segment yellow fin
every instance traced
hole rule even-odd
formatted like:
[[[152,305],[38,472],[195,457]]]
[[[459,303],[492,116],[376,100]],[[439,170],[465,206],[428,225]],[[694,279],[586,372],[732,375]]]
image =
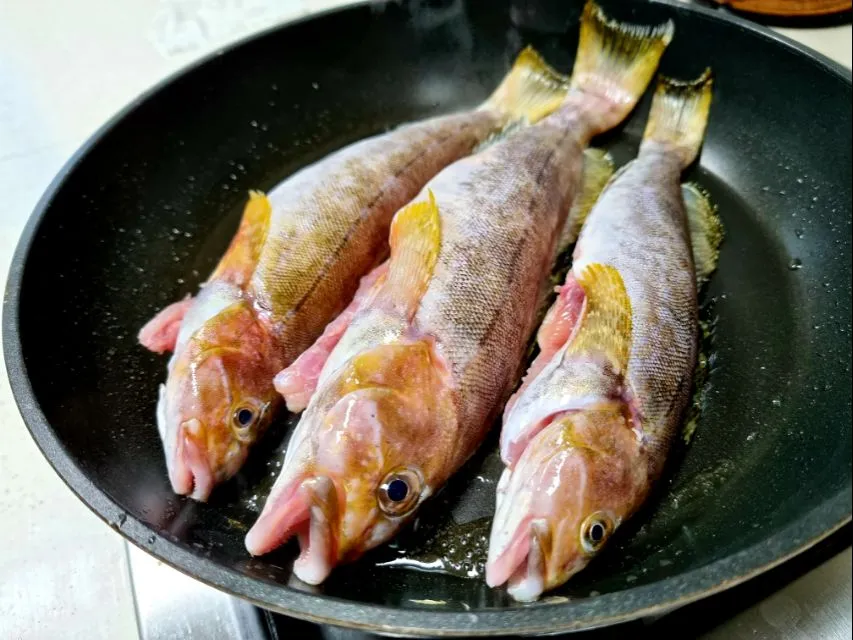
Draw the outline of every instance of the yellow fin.
[[[661,76],[653,98],[650,114],[643,137],[643,147],[648,143],[654,143],[678,154],[683,167],[690,165],[698,155],[704,138],[713,93],[713,76],[709,67],[700,77],[692,81],[684,82]]]
[[[716,269],[720,246],[724,236],[724,229],[716,208],[709,196],[701,187],[693,183],[682,184],[682,192],[688,221],[697,280],[700,287]]]
[[[428,200],[413,202],[397,212],[391,224],[390,235],[391,254],[387,278],[379,295],[389,298],[394,305],[402,308],[404,314],[408,319],[414,314],[431,278],[437,260],[441,242],[441,234],[439,210],[432,191],[428,189]]]
[[[576,278],[583,289],[586,297],[584,314],[579,328],[567,347],[566,354],[579,354],[583,353],[600,354],[607,356],[616,372],[624,372],[627,366],[631,343],[632,329],[632,311],[630,301],[622,279],[617,269],[609,265],[594,263],[588,265]]]
[[[228,248],[208,280],[224,280],[232,283],[241,288],[248,282],[255,269],[262,247],[266,239],[272,208],[270,203],[265,194],[259,191],[251,190],[239,227]]]
[[[585,6],[580,23],[580,36],[577,57],[572,73],[571,88],[607,100],[611,108],[610,113],[602,124],[605,130],[615,126],[629,114],[645,91],[656,69],[663,53],[673,37],[674,26],[671,20],[657,27],[650,27],[618,22],[608,19],[598,5],[590,0]]]
[[[587,148],[584,152],[582,180],[580,190],[571,208],[557,247],[557,254],[561,253],[577,240],[582,226],[596,202],[613,175],[615,168],[613,160],[609,153],[604,150],[595,148]]]
[[[532,47],[528,46],[518,56],[512,68],[482,108],[497,110],[507,115],[511,121],[523,120],[532,123],[546,116],[558,108],[563,103],[569,87],[569,78],[561,74],[549,66]]]

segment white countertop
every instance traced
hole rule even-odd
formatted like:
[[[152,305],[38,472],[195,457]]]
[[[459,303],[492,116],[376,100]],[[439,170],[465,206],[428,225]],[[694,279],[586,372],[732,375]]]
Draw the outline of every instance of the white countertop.
[[[20,233],[34,205],[58,170],[83,141],[114,113],[149,86],[210,51],[261,28],[317,10],[349,3],[339,0],[0,0],[0,193],[4,194],[0,220],[0,286],[5,287],[8,266]],[[36,448],[19,415],[4,371],[0,379],[0,546],[0,638],[88,640],[138,638],[138,632],[124,540],[89,511],[64,485]],[[822,29],[780,31],[851,67],[851,26]],[[849,549],[845,561],[849,570]]]

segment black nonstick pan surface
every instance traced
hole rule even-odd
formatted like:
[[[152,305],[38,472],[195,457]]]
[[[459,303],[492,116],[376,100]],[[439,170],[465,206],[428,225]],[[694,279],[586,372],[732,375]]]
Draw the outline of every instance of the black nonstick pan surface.
[[[296,546],[254,560],[244,551],[243,538],[270,486],[292,420],[284,418],[257,447],[243,472],[201,505],[171,494],[154,417],[158,385],[165,375],[165,361],[136,345],[136,332],[159,308],[194,291],[216,263],[236,227],[248,188],[269,189],[292,172],[346,144],[404,122],[477,104],[488,95],[521,47],[531,43],[560,70],[571,70],[581,2],[536,2],[536,12],[499,0],[366,4],[270,30],[194,65],[141,97],[93,136],[60,173],[33,213],[13,260],[4,303],[3,332],[7,367],[18,406],[40,449],[72,490],[114,529],[158,558],[199,579],[271,610],[311,620],[387,633],[439,635],[535,634],[594,627],[660,613],[732,586],[783,562],[841,527],[851,516],[851,73],[801,47],[725,13],[671,2],[601,2],[612,16],[651,24],[673,17],[677,33],[659,68],[665,74],[690,79],[710,64],[716,75],[715,98],[700,163],[688,175],[708,188],[727,229],[718,270],[702,299],[709,372],[696,391],[701,410],[692,439],[675,447],[667,474],[652,500],[593,563],[565,586],[532,606],[513,603],[502,590],[489,590],[478,575],[499,466],[491,439],[396,542],[336,571],[320,589],[302,585],[289,573]],[[624,127],[599,141],[623,164],[635,154],[648,112],[648,95]],[[445,572],[417,571],[399,565],[442,566]]]

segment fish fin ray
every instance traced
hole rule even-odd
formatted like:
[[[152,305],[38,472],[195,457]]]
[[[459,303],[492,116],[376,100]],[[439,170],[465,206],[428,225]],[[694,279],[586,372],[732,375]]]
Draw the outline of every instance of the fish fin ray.
[[[571,208],[559,240],[557,250],[558,255],[562,253],[577,240],[580,230],[594,205],[614,174],[615,166],[612,156],[605,150],[594,148],[589,148],[584,151],[581,188]]]
[[[632,334],[632,313],[630,300],[621,276],[615,267],[598,263],[594,263],[586,266],[575,278],[584,290],[586,297],[585,307],[580,324],[566,349],[566,355],[584,354],[602,354],[608,358],[616,371],[625,373],[627,366]]]
[[[513,66],[498,87],[482,107],[496,110],[507,115],[511,124],[520,120],[533,123],[553,112],[563,103],[569,87],[569,78],[550,67],[532,47],[528,45],[517,57]]]
[[[572,89],[595,96],[605,101],[609,107],[608,114],[601,114],[603,118],[602,125],[606,130],[621,122],[633,109],[646,89],[666,48],[672,39],[674,32],[674,23],[670,20],[656,27],[650,27],[617,22],[609,19],[595,2],[589,1],[585,6],[581,19],[578,55],[573,69],[571,83]]]
[[[719,249],[724,236],[724,228],[717,212],[717,208],[706,191],[695,183],[682,184],[682,195],[684,200],[687,216],[697,279],[697,283],[701,286],[716,269],[719,253]]]
[[[441,243],[441,225],[438,205],[431,190],[427,190],[428,200],[414,201],[396,213],[392,223],[390,233],[391,254],[387,276],[377,297],[388,299],[394,306],[399,307],[408,320],[414,315],[430,281],[437,261]]]
[[[665,77],[660,78],[654,96],[648,121],[644,134],[641,150],[651,143],[671,150],[678,154],[682,167],[687,167],[695,160],[703,143],[713,92],[713,73],[708,67],[697,79],[685,82]]]
[[[259,191],[253,190],[249,192],[249,199],[245,207],[239,227],[228,248],[208,280],[225,280],[241,288],[247,285],[256,267],[262,247],[267,236],[272,209],[271,203],[265,194]]]

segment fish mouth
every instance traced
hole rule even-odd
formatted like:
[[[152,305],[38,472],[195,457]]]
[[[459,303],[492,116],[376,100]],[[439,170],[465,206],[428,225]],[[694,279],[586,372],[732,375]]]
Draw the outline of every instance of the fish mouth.
[[[195,439],[192,434],[200,431],[200,422],[195,418],[181,425],[178,434],[175,451],[169,470],[169,477],[174,493],[181,495],[188,495],[191,499],[202,502],[207,501],[215,485],[215,479],[205,452]]]
[[[490,557],[486,566],[486,583],[493,588],[506,583],[509,594],[518,602],[533,602],[545,591],[547,570],[547,555],[550,548],[550,534],[547,522],[543,519],[528,519],[520,524],[509,544],[494,557]]]
[[[251,555],[256,556],[269,553],[296,535],[300,546],[300,553],[293,567],[294,575],[306,584],[317,585],[323,582],[335,566],[338,556],[338,542],[336,532],[338,524],[339,504],[338,492],[332,479],[327,476],[315,476],[307,478],[299,478],[277,496],[266,503],[260,517],[246,535],[245,546]]]

